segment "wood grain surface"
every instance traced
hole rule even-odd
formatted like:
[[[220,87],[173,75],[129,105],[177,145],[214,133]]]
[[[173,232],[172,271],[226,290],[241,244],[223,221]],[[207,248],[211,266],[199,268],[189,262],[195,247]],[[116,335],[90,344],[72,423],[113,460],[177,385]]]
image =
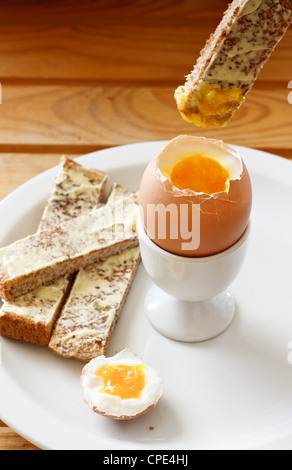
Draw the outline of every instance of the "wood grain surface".
[[[211,130],[198,129],[183,121],[177,111],[173,95],[177,86],[183,84],[186,76],[191,70],[204,44],[217,25],[228,5],[228,0],[206,0],[199,2],[191,0],[86,0],[81,2],[76,0],[14,0],[1,4],[0,27],[0,79],[2,87],[2,103],[0,107],[0,200],[21,184],[47,169],[58,164],[62,154],[76,156],[104,148],[135,142],[170,139],[184,133],[220,138],[230,143],[261,149],[286,158],[292,158],[292,106],[288,100],[292,78],[292,32],[291,28],[271,56],[245,103],[226,128]],[[33,450],[38,449],[0,420],[0,450]]]

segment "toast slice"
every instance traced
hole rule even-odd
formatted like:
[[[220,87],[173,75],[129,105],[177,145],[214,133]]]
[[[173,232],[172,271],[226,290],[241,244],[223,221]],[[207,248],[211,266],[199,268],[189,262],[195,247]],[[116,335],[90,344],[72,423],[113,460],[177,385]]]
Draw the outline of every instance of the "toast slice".
[[[47,345],[50,339],[53,326],[72,284],[73,275],[69,275],[50,282],[18,297],[13,302],[4,302],[0,311],[0,334],[12,338],[42,345]],[[101,171],[94,169],[87,169],[68,157],[62,156],[59,168],[39,226],[39,230],[44,229],[59,223],[76,217],[82,213],[88,213],[101,202],[107,180],[107,176]]]
[[[133,248],[129,248],[116,255],[112,255],[103,261],[83,268],[77,274],[69,296],[55,325],[49,345],[50,349],[58,355],[67,358],[73,358],[86,362],[105,353],[112,332],[118,320],[129,291],[140,261],[140,251],[138,246]],[[137,202],[138,193],[131,193],[119,185],[114,185],[108,200],[108,205],[119,198],[132,195],[133,201]],[[132,217],[136,217],[135,209]]]
[[[132,211],[133,205],[138,211],[138,206],[128,197],[102,207],[93,209],[89,214],[82,215],[46,230],[42,230],[0,249],[0,296],[5,300],[10,300],[52,280],[75,272],[83,267],[120,252],[126,248],[139,245],[137,234],[133,231],[135,224],[133,220],[128,224],[127,214]]]
[[[251,89],[263,66],[287,30],[292,20],[292,0],[233,0],[216,30],[208,40],[193,70],[188,76],[184,85],[177,88],[175,95],[178,109],[184,119],[200,127],[206,127],[225,126],[244,101],[247,94]]]

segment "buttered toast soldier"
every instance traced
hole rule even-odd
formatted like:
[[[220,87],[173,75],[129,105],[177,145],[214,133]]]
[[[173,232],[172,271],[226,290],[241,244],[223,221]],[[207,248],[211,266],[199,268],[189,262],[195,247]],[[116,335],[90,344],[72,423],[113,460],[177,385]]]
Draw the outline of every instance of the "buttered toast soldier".
[[[105,354],[111,334],[118,320],[140,261],[140,253],[139,246],[124,249],[120,254],[110,256],[104,260],[81,269],[77,274],[69,296],[64,305],[60,316],[56,322],[50,342],[49,347],[54,353],[67,358],[73,357],[82,361],[87,362],[98,356]],[[137,201],[138,195],[127,190],[115,183],[106,204],[111,204],[119,199],[130,197],[133,202],[131,208],[125,216],[124,223],[135,225],[137,214]]]
[[[67,275],[34,289],[10,302],[4,302],[0,312],[0,334],[16,339],[47,346],[50,339],[53,326],[73,281],[73,275]],[[38,230],[43,230],[65,221],[90,212],[101,202],[108,177],[102,171],[91,168],[86,168],[67,156],[63,156],[48,199],[46,203]]]
[[[225,13],[221,22],[206,44],[193,70],[187,77],[185,85],[177,88],[175,94],[178,110],[186,121],[194,123],[198,127],[206,127],[225,126],[235,112],[245,100],[265,62],[269,59],[270,55],[285,33],[292,21],[292,0],[234,0]]]
[[[50,229],[44,230],[17,241],[8,246],[0,248],[0,296],[5,300],[10,300],[27,292],[32,289],[61,276],[73,273],[83,267],[101,260],[113,254],[119,253],[124,249],[138,245],[138,237],[134,231],[135,223],[133,223],[133,227],[124,225],[124,218],[128,211],[132,211],[133,200],[129,197],[102,207],[94,209],[91,213],[71,219]]]

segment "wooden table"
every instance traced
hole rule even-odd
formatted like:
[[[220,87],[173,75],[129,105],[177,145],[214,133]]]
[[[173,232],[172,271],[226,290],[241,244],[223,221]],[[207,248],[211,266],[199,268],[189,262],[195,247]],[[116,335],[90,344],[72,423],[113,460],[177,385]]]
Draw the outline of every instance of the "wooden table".
[[[292,158],[292,95],[289,100],[289,83],[292,79],[292,33],[291,28],[266,65],[245,104],[226,128],[213,130],[200,130],[183,121],[177,111],[173,96],[175,88],[184,82],[184,76],[189,73],[207,38],[217,25],[228,2],[224,0],[206,0],[199,2],[192,0],[135,0],[65,1],[15,0],[1,5],[0,30],[0,73],[2,88],[2,103],[0,107],[0,199],[34,176],[58,163],[62,154],[77,156],[107,147],[134,142],[170,139],[180,134],[202,135],[222,139],[230,143],[262,149],[287,158]],[[0,450],[9,449],[31,450],[36,448],[0,421]]]

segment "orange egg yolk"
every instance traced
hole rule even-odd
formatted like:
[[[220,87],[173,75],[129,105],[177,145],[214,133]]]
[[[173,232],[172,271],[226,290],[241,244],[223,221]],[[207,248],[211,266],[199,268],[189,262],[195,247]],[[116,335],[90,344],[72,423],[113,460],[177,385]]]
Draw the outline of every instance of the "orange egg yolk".
[[[182,160],[175,165],[171,172],[171,183],[179,189],[189,189],[198,193],[201,192],[207,194],[213,194],[219,192],[226,191],[228,187],[228,180],[231,178],[229,173],[216,159],[200,154],[194,154]]]
[[[115,365],[105,365],[99,368],[95,373],[98,376],[102,378],[104,387],[101,392],[113,395],[118,396],[122,399],[139,398],[145,385],[145,379],[144,366],[139,364],[134,366],[119,364]]]
[[[202,82],[195,92],[191,102],[184,86],[179,86],[174,95],[177,97],[178,109],[182,116],[186,121],[194,123],[196,126],[209,128],[219,126],[225,127],[226,121],[230,118],[232,113],[245,101],[242,91],[235,87],[227,88],[216,87],[212,85]]]

